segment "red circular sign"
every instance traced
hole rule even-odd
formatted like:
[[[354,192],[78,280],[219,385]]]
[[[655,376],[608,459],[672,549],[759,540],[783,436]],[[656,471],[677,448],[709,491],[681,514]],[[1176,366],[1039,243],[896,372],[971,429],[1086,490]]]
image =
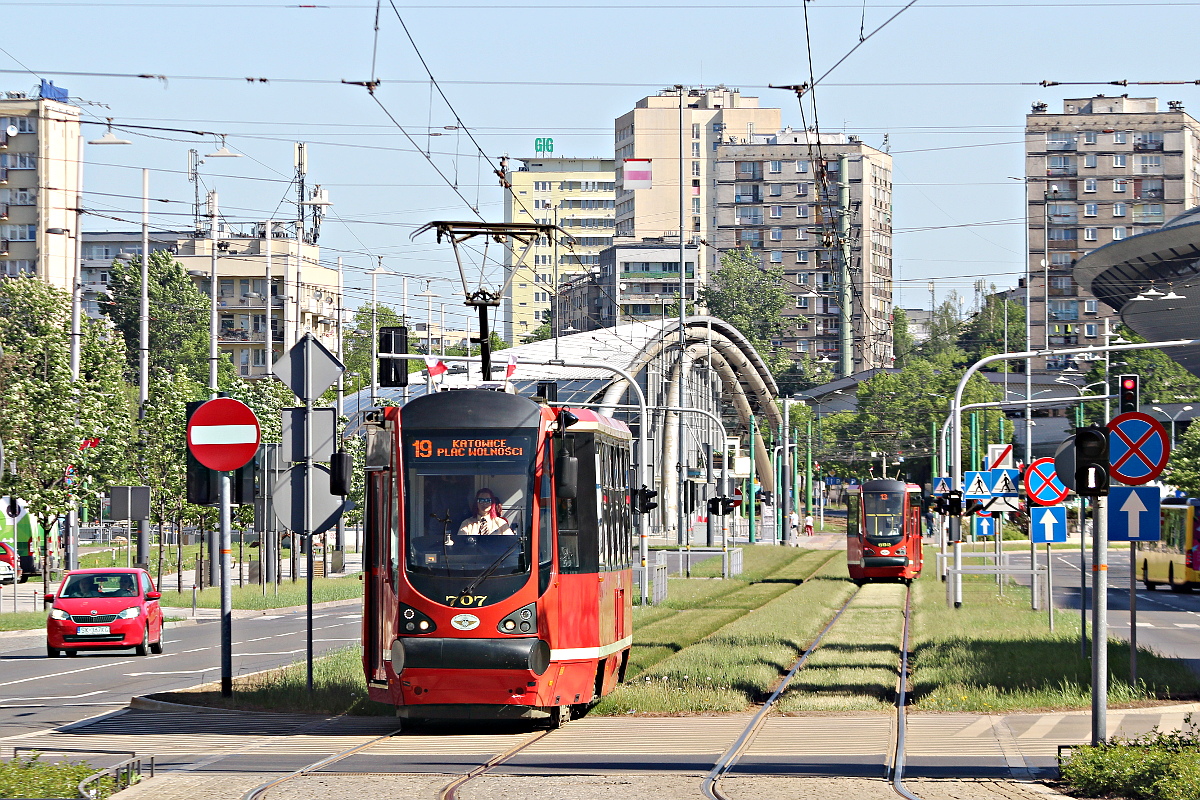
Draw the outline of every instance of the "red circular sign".
[[[739,486],[738,488],[735,488],[734,496],[735,495],[733,506],[735,508],[740,507],[743,501],[743,493]]]
[[[1053,458],[1042,458],[1034,461],[1025,472],[1024,481],[1025,489],[1029,499],[1041,506],[1050,506],[1059,504],[1068,496],[1069,490],[1058,477],[1056,472]]]
[[[1143,485],[1157,478],[1165,468],[1171,451],[1170,440],[1164,426],[1154,418],[1141,412],[1126,412],[1114,418],[1108,423],[1109,439],[1110,475],[1127,485]]]
[[[257,451],[260,440],[260,429],[258,421],[252,410],[242,402],[231,398],[217,398],[204,403],[193,414],[188,422],[187,431],[188,448],[202,465],[217,471],[229,471],[238,469],[251,461]]]

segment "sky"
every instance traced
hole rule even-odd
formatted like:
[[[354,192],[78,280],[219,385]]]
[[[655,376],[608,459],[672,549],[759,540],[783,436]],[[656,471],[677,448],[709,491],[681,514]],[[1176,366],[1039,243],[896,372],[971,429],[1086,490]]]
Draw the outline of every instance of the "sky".
[[[556,156],[613,157],[613,119],[665,86],[725,84],[782,109],[784,124],[802,127],[796,95],[767,86],[807,82],[835,67],[806,99],[805,117],[826,131],[854,133],[874,147],[887,146],[894,158],[894,267],[899,305],[928,308],[930,281],[939,302],[955,291],[971,305],[978,280],[1005,289],[1024,272],[1022,125],[1033,101],[1058,111],[1064,98],[1123,93],[1181,101],[1192,114],[1200,113],[1200,85],[1112,86],[1107,81],[1191,81],[1198,78],[1189,48],[1172,31],[1192,31],[1200,20],[1199,2],[936,2],[816,0],[803,3],[486,3],[408,4],[369,0],[331,0],[313,5],[268,0],[0,2],[0,90],[31,91],[42,78],[66,88],[92,123],[109,119],[134,146],[86,148],[84,230],[134,230],[140,215],[141,167],[150,168],[152,227],[188,230],[194,189],[187,179],[188,149],[212,153],[221,136],[243,158],[209,159],[200,167],[202,191],[217,190],[223,215],[232,221],[294,217],[293,141],[308,143],[308,182],[326,188],[333,205],[320,233],[323,260],[344,259],[350,306],[369,299],[367,271],[379,263],[399,275],[379,279],[379,301],[401,307],[403,273],[412,295],[429,287],[446,305],[448,327],[466,320],[450,248],[414,231],[431,220],[483,218],[503,221],[502,192],[492,172],[499,156],[532,157],[535,137],[553,137]],[[122,124],[198,130],[211,135],[136,130]],[[375,93],[343,81],[379,80]],[[84,137],[97,139],[105,127],[89,124]],[[419,319],[426,302],[413,299],[412,314]],[[1040,81],[1073,82],[1045,88]]]

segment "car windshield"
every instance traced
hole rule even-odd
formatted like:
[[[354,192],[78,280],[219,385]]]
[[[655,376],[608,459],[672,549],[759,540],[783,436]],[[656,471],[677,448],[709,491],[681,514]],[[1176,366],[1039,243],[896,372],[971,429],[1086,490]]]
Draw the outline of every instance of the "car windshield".
[[[534,462],[532,436],[431,436],[424,432],[406,438],[406,568],[411,573],[452,578],[474,579],[522,574],[530,570],[531,513],[530,502]]]
[[[87,598],[92,599],[137,597],[138,593],[135,576],[127,573],[115,573],[113,574],[85,574],[69,576],[59,596],[61,598]]]
[[[903,492],[884,491],[886,492],[864,492],[862,497],[866,530],[865,534],[871,542],[879,544],[892,544],[898,542],[902,536],[903,531],[902,506]]]

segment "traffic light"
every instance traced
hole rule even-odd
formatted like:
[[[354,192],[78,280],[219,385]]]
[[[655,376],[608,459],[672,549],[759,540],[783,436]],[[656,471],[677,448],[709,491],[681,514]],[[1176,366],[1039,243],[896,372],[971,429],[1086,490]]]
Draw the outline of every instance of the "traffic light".
[[[256,459],[252,459],[249,463],[233,472],[231,482],[231,503],[235,505],[252,505],[256,497],[256,485],[255,481],[256,471]]]
[[[219,476],[217,472],[206,467],[196,460],[188,447],[186,454],[186,498],[188,503],[199,505],[216,505],[219,501]],[[185,426],[197,409],[207,401],[187,402]]]
[[[404,387],[408,385],[408,374],[407,361],[384,357],[390,354],[408,354],[408,331],[406,327],[399,327],[384,327],[379,329],[378,364],[379,386],[388,388],[399,387]]]
[[[344,451],[339,451],[333,454],[330,464],[330,494],[344,497],[350,494],[352,482],[352,468],[353,460],[351,454]]]
[[[1118,379],[1119,413],[1137,412],[1139,406],[1139,375],[1120,375]]]
[[[709,516],[719,516],[723,514],[721,499],[720,497],[712,497],[707,500],[707,508]]]
[[[946,503],[944,497],[939,495],[932,498],[931,505],[931,510],[938,515],[946,515]]]
[[[1104,497],[1108,495],[1109,481],[1109,453],[1108,430],[1102,426],[1086,426],[1077,429],[1074,436],[1075,448],[1075,492],[1082,497]],[[1126,376],[1122,376],[1122,384]]]
[[[946,507],[946,514],[950,516],[960,516],[962,513],[962,492],[958,491],[950,491],[945,495]]]
[[[635,490],[633,494],[633,509],[635,513],[648,513],[658,507],[658,503],[651,500],[658,495],[658,492],[643,485],[640,489]]]
[[[737,500],[733,497],[724,496],[719,498],[720,502],[721,510],[722,515],[728,515],[732,513],[737,506]]]

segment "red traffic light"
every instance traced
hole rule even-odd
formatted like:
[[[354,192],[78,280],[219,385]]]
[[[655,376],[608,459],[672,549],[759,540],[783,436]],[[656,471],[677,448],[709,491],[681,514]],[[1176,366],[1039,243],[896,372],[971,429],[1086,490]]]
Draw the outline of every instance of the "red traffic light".
[[[1136,388],[1136,380],[1132,378],[1125,378],[1122,382],[1122,388],[1126,390],[1131,390]]]

